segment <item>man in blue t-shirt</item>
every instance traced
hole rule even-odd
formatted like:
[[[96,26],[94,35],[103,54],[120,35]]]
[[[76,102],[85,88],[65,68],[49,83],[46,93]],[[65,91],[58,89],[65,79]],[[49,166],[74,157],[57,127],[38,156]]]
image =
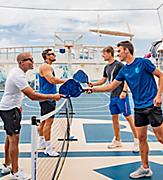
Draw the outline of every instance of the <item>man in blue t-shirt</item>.
[[[148,125],[151,125],[156,136],[159,142],[163,143],[163,120],[161,106],[162,102],[163,82],[163,73],[155,67],[150,60],[142,58],[136,58],[133,56],[134,52],[134,48],[131,42],[127,41],[123,41],[117,44],[118,50],[118,55],[120,60],[128,63],[124,66],[123,66],[114,80],[114,81],[107,85],[106,86],[89,89],[86,90],[96,92],[102,92],[114,90],[116,88],[125,80],[130,88],[133,98],[134,104],[134,108],[135,124],[138,137],[142,164],[140,168],[134,172],[130,174],[130,178],[134,178],[149,177],[153,175],[152,171],[149,166],[148,157],[149,149],[147,139],[147,133]],[[159,78],[158,89],[155,81],[154,76]]]

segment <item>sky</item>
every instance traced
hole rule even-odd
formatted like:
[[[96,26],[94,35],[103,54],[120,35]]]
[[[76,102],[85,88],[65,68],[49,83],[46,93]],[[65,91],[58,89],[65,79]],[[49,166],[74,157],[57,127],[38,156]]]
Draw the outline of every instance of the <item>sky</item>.
[[[96,45],[96,44],[105,46],[110,45],[115,46],[117,42],[128,39],[129,38],[106,35],[101,35],[100,37],[95,33],[89,31],[90,28],[97,28],[97,26],[101,29],[105,29],[118,31],[129,32],[129,31],[134,34],[133,42],[135,46],[138,56],[148,52],[151,43],[154,41],[160,40],[163,36],[158,16],[158,11],[160,14],[161,21],[163,25],[163,5],[157,10],[156,10],[163,2],[162,0],[96,0],[32,0],[25,1],[21,0],[0,0],[0,47],[17,46],[47,45],[54,45],[55,41],[55,37],[54,36],[55,32],[77,32],[74,38],[81,34],[83,35],[82,43],[86,45]],[[41,10],[6,8],[1,6],[17,7],[38,8]],[[115,9],[156,9],[154,10],[147,10],[135,11],[128,10],[109,11]],[[56,9],[67,9],[68,11],[56,11]],[[85,10],[90,10],[93,9],[97,11],[83,11]],[[76,9],[76,11],[70,11],[72,9]]]

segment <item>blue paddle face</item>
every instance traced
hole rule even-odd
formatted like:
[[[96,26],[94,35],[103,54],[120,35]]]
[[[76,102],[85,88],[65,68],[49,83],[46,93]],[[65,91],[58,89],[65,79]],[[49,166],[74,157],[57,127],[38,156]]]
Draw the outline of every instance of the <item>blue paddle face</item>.
[[[73,75],[73,79],[81,83],[88,83],[89,81],[88,80],[88,76],[83,70],[79,70]]]
[[[77,97],[81,95],[81,93],[85,92],[84,91],[82,87],[79,82],[78,82],[73,79],[71,79],[67,80],[64,84],[62,84],[59,89],[59,94],[62,94],[66,97]]]

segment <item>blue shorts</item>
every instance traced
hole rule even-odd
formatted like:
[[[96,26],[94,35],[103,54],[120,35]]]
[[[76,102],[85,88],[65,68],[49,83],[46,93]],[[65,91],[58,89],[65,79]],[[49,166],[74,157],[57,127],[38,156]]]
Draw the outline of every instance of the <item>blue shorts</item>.
[[[116,97],[110,98],[110,103],[109,107],[112,115],[119,114],[123,113],[124,116],[128,116],[131,115],[131,110],[129,102],[129,98],[127,95],[126,98],[122,99],[121,99],[118,97]]]

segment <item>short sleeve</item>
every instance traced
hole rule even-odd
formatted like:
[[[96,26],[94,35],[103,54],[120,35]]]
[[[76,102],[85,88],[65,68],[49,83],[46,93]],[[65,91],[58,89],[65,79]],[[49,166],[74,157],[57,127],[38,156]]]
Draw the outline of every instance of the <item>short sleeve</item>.
[[[144,65],[146,70],[147,71],[151,73],[153,73],[153,72],[156,68],[156,67],[150,60],[146,59],[144,59],[143,62]]]
[[[118,62],[116,66],[115,72],[116,72],[117,75],[118,73],[124,65],[125,64],[123,64],[120,62]]]
[[[20,75],[16,75],[16,77],[14,77],[14,82],[18,89],[22,90],[21,91],[27,87],[29,86],[29,85],[26,79],[25,75],[21,74]]]
[[[115,80],[120,81],[124,81],[125,79],[123,73],[123,71],[124,67],[123,69],[124,65],[120,70],[115,78]]]
[[[104,69],[103,73],[103,77],[107,78],[108,77],[106,71],[107,66],[105,66]]]

